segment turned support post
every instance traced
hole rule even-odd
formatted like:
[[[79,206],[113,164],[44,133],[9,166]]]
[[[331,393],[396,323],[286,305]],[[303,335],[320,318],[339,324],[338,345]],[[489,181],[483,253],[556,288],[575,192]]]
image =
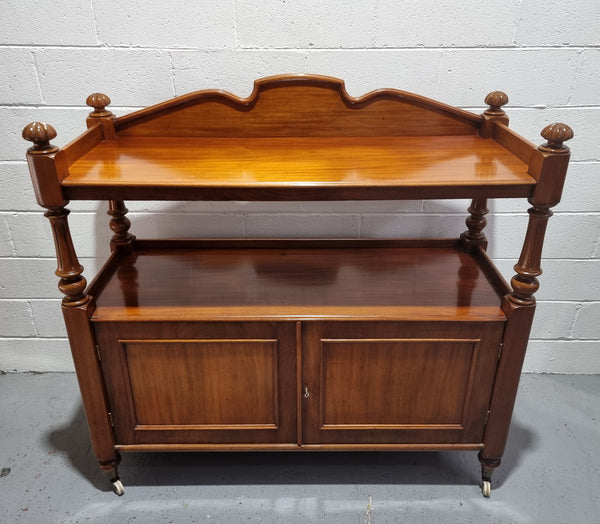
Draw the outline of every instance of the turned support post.
[[[549,207],[540,207],[535,205],[528,210],[529,216],[529,221],[524,243],[518,263],[514,267],[516,273],[511,280],[511,287],[514,289],[509,298],[515,305],[531,305],[535,303],[535,299],[534,294],[539,290],[539,280],[536,278],[542,274],[541,264],[541,260],[543,245],[547,224],[549,219],[553,214]]]
[[[127,252],[131,252],[133,248],[133,241],[135,240],[135,236],[129,233],[130,221],[126,216],[128,211],[123,201],[117,201],[111,200],[109,203],[109,208],[107,212],[111,217],[110,223],[110,227],[114,234],[110,242],[111,250],[115,250],[116,249]]]
[[[51,226],[56,250],[57,264],[57,268],[55,273],[59,278],[58,288],[63,293],[64,297],[62,301],[64,306],[71,307],[76,307],[86,303],[89,299],[85,292],[86,284],[86,280],[82,275],[84,268],[78,261],[72,241],[67,218],[70,211],[62,206],[57,208],[50,208],[44,215],[49,219]]]
[[[460,236],[466,251],[472,251],[480,246],[486,251],[488,243],[485,233],[483,231],[487,224],[487,220],[485,216],[489,211],[487,207],[487,199],[483,198],[474,198],[468,210],[470,215],[465,222],[468,229]]]
[[[59,278],[58,286],[63,295],[62,310],[86,415],[89,425],[93,449],[101,468],[108,473],[115,486],[119,457],[115,450],[113,429],[108,415],[109,411],[104,390],[104,385],[96,350],[95,338],[89,319],[93,306],[90,296],[86,294],[86,281],[82,274],[84,267],[79,263],[74,247],[68,223],[69,210],[65,207],[68,203],[60,183],[68,174],[64,152],[49,142],[56,137],[56,131],[48,124],[35,122],[25,127],[22,134],[26,140],[33,142],[33,146],[28,149],[27,158],[36,198],[40,206],[47,209],[45,215],[49,220],[56,250],[57,264],[56,274]]]
[[[549,219],[553,214],[550,208],[554,206],[559,202],[570,153],[569,148],[562,143],[573,137],[573,131],[567,125],[558,123],[543,128],[541,135],[548,141],[538,148],[541,167],[537,186],[533,196],[528,199],[532,207],[528,210],[529,216],[528,226],[521,254],[518,263],[513,267],[516,273],[511,280],[513,290],[508,299],[517,306],[535,305],[535,294],[539,288],[538,276],[542,275],[541,262],[542,252],[547,224]]]
[[[69,211],[65,206],[69,203],[64,198],[59,182],[61,175],[59,171],[61,165],[59,153],[59,149],[49,142],[57,136],[55,129],[50,125],[38,122],[34,122],[25,127],[22,133],[23,138],[34,144],[28,150],[27,157],[31,172],[37,199],[39,204],[47,209],[45,215],[49,220],[51,226],[56,252],[57,264],[56,275],[60,278],[58,286],[63,296],[63,306],[77,307],[86,303],[89,299],[85,292],[87,283],[82,274],[84,268],[79,262],[74,248],[68,222]]]
[[[535,151],[530,164],[530,174],[536,178],[537,182],[533,195],[528,199],[532,206],[529,210],[529,222],[520,258],[514,268],[516,273],[511,281],[512,291],[504,297],[502,308],[507,317],[507,321],[503,341],[503,349],[498,365],[484,438],[484,445],[479,455],[482,467],[482,482],[490,482],[493,469],[499,465],[505,448],[516,395],[536,305],[535,294],[539,287],[538,276],[542,274],[541,265],[542,248],[548,220],[552,214],[551,207],[559,203],[569,160],[569,148],[562,143],[573,137],[573,131],[565,124],[551,124],[542,130],[542,135],[547,141]]]
[[[466,220],[467,230],[460,236],[463,246],[466,251],[472,251],[480,247],[484,250],[487,250],[488,241],[483,231],[487,224],[487,220],[485,216],[489,211],[487,207],[487,198],[473,198],[468,211],[470,215]],[[485,102],[489,107],[481,116],[482,120],[480,128],[480,136],[487,139],[493,135],[493,129],[497,122],[508,125],[509,120],[502,107],[508,103],[508,97],[503,91],[493,91],[486,96]]]
[[[110,200],[107,213],[111,216],[110,227],[114,234],[110,243],[111,251],[118,250],[127,252],[131,252],[133,248],[133,242],[136,237],[128,232],[131,224],[126,215],[128,211],[123,201],[117,200]],[[107,107],[111,102],[110,98],[105,94],[101,93],[93,93],[86,98],[86,105],[94,109],[89,114],[86,120],[87,128],[100,124],[102,128],[104,139],[112,139],[116,138],[116,133],[114,125],[115,116]]]

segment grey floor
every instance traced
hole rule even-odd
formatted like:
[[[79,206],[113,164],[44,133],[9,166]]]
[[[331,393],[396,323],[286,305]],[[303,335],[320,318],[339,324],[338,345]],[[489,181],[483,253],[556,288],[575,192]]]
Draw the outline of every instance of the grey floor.
[[[106,478],[97,468],[90,447],[75,378],[72,374],[0,375],[0,523],[175,523],[212,522],[233,524],[242,522],[375,524],[388,523],[600,523],[600,376],[524,375],[503,465],[495,473],[492,497],[484,500],[479,491],[479,467],[475,452],[381,453],[144,453],[124,455],[120,470],[126,492],[121,498],[113,494]]]

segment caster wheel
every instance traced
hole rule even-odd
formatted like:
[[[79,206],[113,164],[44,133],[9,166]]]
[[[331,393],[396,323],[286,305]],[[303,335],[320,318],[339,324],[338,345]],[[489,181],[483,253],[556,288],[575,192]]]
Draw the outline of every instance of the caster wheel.
[[[482,487],[482,493],[484,497],[489,498],[491,494],[491,482],[488,480],[483,480]]]
[[[124,494],[124,487],[120,479],[118,478],[115,479],[111,481],[113,490],[116,495],[121,496]]]

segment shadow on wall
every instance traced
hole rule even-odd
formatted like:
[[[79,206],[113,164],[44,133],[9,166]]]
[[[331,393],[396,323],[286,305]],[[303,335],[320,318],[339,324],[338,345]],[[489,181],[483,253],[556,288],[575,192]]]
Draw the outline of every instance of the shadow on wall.
[[[130,210],[128,216],[132,222],[130,232],[140,238],[148,239],[155,238],[457,238],[466,230],[465,222],[470,201],[459,202],[436,201],[429,210],[423,211],[423,201],[409,201],[289,202],[124,202]],[[95,253],[100,263],[106,258],[108,244],[112,234],[109,228],[109,218],[106,214],[108,204],[101,201],[96,208],[95,231],[97,242]],[[491,234],[491,227],[486,232]]]

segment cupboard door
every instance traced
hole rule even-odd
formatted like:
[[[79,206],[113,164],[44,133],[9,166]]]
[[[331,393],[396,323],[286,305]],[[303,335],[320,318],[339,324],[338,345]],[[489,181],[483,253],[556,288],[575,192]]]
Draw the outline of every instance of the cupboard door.
[[[143,325],[108,323],[97,325],[96,329],[117,441],[121,445],[144,444],[172,444],[291,442],[296,441],[295,352],[295,326],[282,324],[183,324]]]
[[[377,323],[307,323],[303,330],[303,387],[306,393],[303,403],[303,444],[472,444],[481,442],[492,388],[503,325],[499,323],[480,324],[404,323],[381,322]]]

